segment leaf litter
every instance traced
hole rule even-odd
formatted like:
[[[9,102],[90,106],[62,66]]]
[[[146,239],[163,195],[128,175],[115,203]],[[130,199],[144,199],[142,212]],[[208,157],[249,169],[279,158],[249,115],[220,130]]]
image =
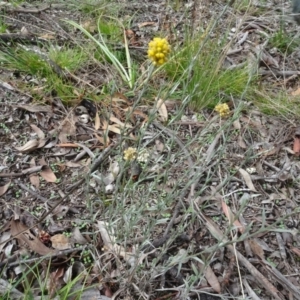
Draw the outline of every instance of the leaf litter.
[[[168,119],[178,113],[175,106],[158,97],[153,107],[135,106],[121,93],[114,94],[110,116],[101,113],[108,108],[103,104],[88,104],[82,100],[76,108],[64,106],[55,96],[47,105],[36,105],[30,96],[21,94],[9,82],[0,85],[2,115],[0,166],[1,223],[0,240],[1,292],[7,290],[18,297],[24,296],[21,284],[9,287],[9,283],[21,277],[23,272],[30,272],[30,263],[40,270],[31,283],[35,299],[42,295],[36,284],[40,278],[46,279],[46,261],[50,271],[45,292],[52,300],[61,287],[77,278],[74,290],[86,288],[81,298],[94,296],[103,299],[198,299],[212,299],[248,296],[254,299],[287,299],[291,296],[299,300],[299,210],[299,140],[295,125],[282,118],[264,115],[249,104],[236,120],[220,120],[213,110],[202,110],[202,122],[195,121],[196,111],[185,109],[183,121],[167,124]],[[138,15],[136,19],[140,36],[131,36],[130,42],[136,44],[146,38],[157,24]],[[249,43],[252,50],[266,65],[278,67],[278,63],[265,49]],[[140,162],[124,160],[124,151],[130,147],[137,150],[137,156],[147,152],[145,160]],[[152,123],[150,112],[156,111],[156,120]],[[240,45],[248,38],[248,34],[239,38]],[[182,289],[187,282],[192,285],[187,290]]]

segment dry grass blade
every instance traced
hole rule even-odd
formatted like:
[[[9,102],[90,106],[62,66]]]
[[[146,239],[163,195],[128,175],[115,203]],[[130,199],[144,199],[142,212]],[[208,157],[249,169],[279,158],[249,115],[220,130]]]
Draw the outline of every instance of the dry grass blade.
[[[247,280],[245,279],[243,279],[243,283],[248,293],[252,300],[261,300],[261,298],[256,295],[256,294],[250,286]]]

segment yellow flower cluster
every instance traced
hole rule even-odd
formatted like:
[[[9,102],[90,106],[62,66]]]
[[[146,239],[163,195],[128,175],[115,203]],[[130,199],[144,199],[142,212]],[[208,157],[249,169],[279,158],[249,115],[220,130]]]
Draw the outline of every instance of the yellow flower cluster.
[[[168,42],[165,38],[157,38],[157,37],[150,41],[148,47],[149,45],[148,52],[148,56],[152,61],[155,66],[157,65],[159,66],[163,64],[167,61],[168,56],[170,52],[170,46]]]
[[[137,154],[137,149],[135,148],[130,147],[125,150],[124,151],[124,160],[129,161],[131,161],[137,158],[138,152]]]
[[[228,105],[229,104],[224,103],[223,104],[219,104],[215,106],[214,110],[218,113],[219,113],[220,117],[225,117],[229,115],[230,113],[230,109]]]

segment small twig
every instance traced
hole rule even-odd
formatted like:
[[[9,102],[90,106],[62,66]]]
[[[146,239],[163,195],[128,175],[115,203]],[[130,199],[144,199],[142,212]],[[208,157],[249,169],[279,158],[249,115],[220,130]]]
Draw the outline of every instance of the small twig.
[[[26,175],[31,174],[38,172],[42,170],[43,166],[35,166],[35,167],[23,170],[21,172],[17,173],[2,173],[0,174],[0,178],[13,177],[18,177]]]
[[[7,11],[15,13],[30,13],[37,14],[47,10],[51,8],[51,5],[46,5],[46,6],[39,8],[23,8],[19,6],[20,7],[12,8],[7,8]]]
[[[94,159],[95,157],[94,153],[86,146],[85,145],[80,143],[76,143],[76,145],[77,145],[84,149],[85,152],[89,155],[91,159]]]
[[[20,260],[10,263],[1,262],[0,264],[0,268],[4,266],[6,266],[6,268],[8,268],[21,265],[22,264],[28,264],[47,259],[52,259],[52,258],[61,256],[66,255],[72,253],[76,251],[80,251],[84,250],[90,246],[88,245],[87,245],[79,247],[65,250],[63,250],[49,254],[50,255],[41,256],[30,259],[24,260]]]
[[[81,185],[86,179],[88,177],[95,171],[96,171],[105,158],[112,148],[116,147],[120,142],[118,142],[114,144],[111,144],[100,153],[100,154],[93,163],[89,172],[86,176],[80,179],[75,183],[67,188],[67,190],[69,193],[74,190],[77,186]]]
[[[31,44],[37,45],[38,42],[43,40],[42,39],[38,39],[38,37],[32,34],[18,34],[12,33],[8,34],[6,33],[4,34],[0,34],[1,47],[4,44],[2,43],[7,43],[11,42],[12,43]]]
[[[24,190],[30,193],[31,195],[44,202],[48,202],[49,199],[46,198],[38,194],[27,187],[23,184],[21,183],[17,183],[19,187],[20,187]]]

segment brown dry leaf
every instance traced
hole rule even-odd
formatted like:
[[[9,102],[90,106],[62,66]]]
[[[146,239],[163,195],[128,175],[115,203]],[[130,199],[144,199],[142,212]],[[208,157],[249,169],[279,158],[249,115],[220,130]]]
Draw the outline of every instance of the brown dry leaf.
[[[244,227],[234,215],[231,210],[229,206],[228,207],[224,200],[222,200],[221,203],[222,203],[222,207],[223,211],[230,223],[235,225],[238,230],[242,233],[246,232]]]
[[[52,247],[59,250],[63,250],[70,249],[71,247],[71,245],[68,237],[67,237],[63,234],[57,234],[53,236],[50,239],[52,243]]]
[[[131,128],[132,128],[132,125],[128,123],[124,123],[117,118],[113,116],[111,116],[110,119],[110,121],[119,125],[121,126],[119,127],[126,128],[124,127]]]
[[[221,293],[221,287],[217,277],[214,273],[209,264],[205,270],[205,277],[207,281],[214,290],[215,291],[218,293]]]
[[[39,39],[49,40],[53,40],[56,39],[56,35],[53,33],[48,33],[44,34],[40,36],[39,35]]]
[[[50,273],[49,279],[47,281],[47,290],[49,291],[50,299],[54,298],[54,296],[56,293],[61,287],[60,279],[64,274],[64,269],[63,267],[59,267],[56,271]]]
[[[33,151],[37,149],[39,145],[39,141],[35,139],[29,141],[24,145],[19,147],[15,147],[18,151],[23,152],[23,153]]]
[[[81,233],[78,227],[75,227],[72,233],[72,238],[71,238],[73,243],[76,244],[84,245],[88,243],[88,241],[86,239]]]
[[[11,225],[11,234],[21,241],[27,244],[30,248],[32,250],[37,253],[41,255],[46,255],[54,253],[54,250],[51,249],[47,247],[36,237],[30,232],[28,227],[19,221],[21,220],[16,220],[12,219],[10,223]]]
[[[68,138],[68,134],[64,132],[60,132],[58,136],[58,138],[61,144],[64,144],[69,142]]]
[[[45,135],[42,130],[37,127],[36,125],[32,124],[30,124],[30,125],[33,130],[37,135],[40,139],[45,139]]]
[[[74,116],[71,118],[66,118],[62,121],[62,125],[60,125],[60,129],[61,129],[58,136],[60,143],[67,143],[69,142],[68,137],[72,136],[76,134],[76,117]]]
[[[88,20],[81,24],[82,27],[90,33],[94,33],[96,31],[97,27],[94,21],[93,23],[91,20]]]
[[[248,241],[250,246],[253,253],[261,259],[264,260],[264,251],[263,249],[255,240],[251,239]]]
[[[300,94],[300,88],[297,89],[290,94],[293,96],[299,96]]]
[[[239,119],[238,119],[234,121],[233,124],[234,129],[240,130],[241,128],[241,124]]]
[[[289,244],[289,246],[290,250],[298,256],[300,257],[300,249],[295,247],[291,244]]]
[[[41,177],[48,182],[56,182],[57,180],[57,179],[55,175],[49,166],[45,165],[44,165],[40,173]]]
[[[166,122],[168,119],[168,113],[165,103],[164,105],[164,100],[160,99],[158,99],[156,103],[156,106],[158,110],[158,112],[161,118],[160,118],[162,122]]]
[[[159,152],[163,152],[165,150],[165,146],[160,140],[156,139],[155,142],[155,150]]]
[[[39,140],[39,143],[37,148],[41,148],[44,147],[45,143],[46,145],[47,139],[41,139],[43,140]]]
[[[239,171],[245,181],[246,184],[249,189],[253,191],[257,191],[256,190],[252,182],[251,177],[248,172],[241,168],[239,168]]]
[[[70,143],[60,143],[62,144],[57,144],[58,147],[73,148],[78,148],[78,144]]]
[[[34,173],[30,175],[29,174],[29,179],[32,185],[38,189],[40,186],[40,181],[39,176]],[[32,168],[36,167],[35,161],[34,158],[30,161],[30,167]]]
[[[111,100],[113,101],[111,102],[117,102],[118,105],[118,102],[122,102],[127,104],[128,105],[130,104],[126,96],[121,93],[118,92],[114,94]]]
[[[47,164],[44,157],[43,156],[40,160],[39,158],[39,164],[42,166],[46,166]]]
[[[34,174],[31,174],[29,177],[29,179],[31,183],[34,187],[39,188],[40,184],[40,181],[38,175]]]
[[[212,221],[213,220],[203,215],[205,222],[205,224],[207,228],[214,238],[221,241],[225,241],[222,231],[219,228],[216,223]]]
[[[139,23],[138,26],[140,28],[147,26],[157,25],[157,23],[155,22],[149,22],[151,21],[147,22]]]
[[[135,115],[136,115],[140,117],[142,117],[138,119],[144,118],[143,119],[143,121],[141,123],[141,127],[146,123],[148,122],[148,116],[140,110],[133,110],[132,106],[127,108],[123,110],[127,112],[128,112],[132,121],[133,125],[135,122],[134,114]]]
[[[7,191],[10,185],[11,181],[8,182],[8,183],[3,186],[0,186],[0,196],[4,195]]]
[[[243,139],[241,135],[239,135],[238,138],[238,145],[243,149],[247,149],[247,146]]]
[[[102,137],[101,137],[97,134],[96,133],[94,134],[98,141],[105,146],[107,146],[110,142],[110,140],[108,136],[107,135],[106,139]]]
[[[69,161],[65,163],[65,167],[66,166],[70,168],[82,167],[82,164],[74,162]]]
[[[142,46],[141,42],[138,41],[138,38],[134,31],[130,29],[126,29],[125,31],[124,29],[124,34],[127,39],[128,39],[128,44],[129,42],[130,46]]]
[[[107,128],[108,130],[113,132],[117,134],[121,134],[121,130],[115,125],[108,125]]]
[[[30,112],[52,112],[52,108],[51,106],[43,105],[16,105],[15,107],[26,110]]]
[[[95,129],[96,131],[100,128],[101,124],[100,118],[97,110],[95,117]]]
[[[300,155],[300,137],[296,136],[294,139],[293,148],[294,153],[297,157],[298,156]]]

